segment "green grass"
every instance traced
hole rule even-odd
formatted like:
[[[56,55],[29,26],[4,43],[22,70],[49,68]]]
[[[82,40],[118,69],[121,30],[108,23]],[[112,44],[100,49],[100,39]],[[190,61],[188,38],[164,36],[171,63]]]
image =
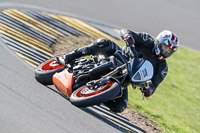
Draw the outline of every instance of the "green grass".
[[[168,65],[168,75],[164,80],[158,87],[155,93],[151,97],[147,98],[143,101],[141,92],[138,89],[134,90],[129,85],[129,100],[130,108],[136,109],[142,113],[158,123],[162,126],[162,131],[171,133],[176,132],[185,133],[183,132],[190,133],[199,133],[200,131],[200,72],[200,52],[196,52],[182,48],[180,48],[177,52],[169,58],[167,59]]]
[[[168,65],[168,75],[164,80],[158,87],[155,93],[151,97],[147,98],[143,101],[141,92],[137,89],[135,90],[129,85],[129,100],[130,108],[136,109],[154,121],[162,126],[161,130],[168,133],[176,133],[174,132],[183,133],[200,133],[200,74],[200,52],[197,52],[182,48],[179,48],[177,52],[169,58],[167,59]],[[120,41],[116,43],[120,46],[122,46],[125,44]]]

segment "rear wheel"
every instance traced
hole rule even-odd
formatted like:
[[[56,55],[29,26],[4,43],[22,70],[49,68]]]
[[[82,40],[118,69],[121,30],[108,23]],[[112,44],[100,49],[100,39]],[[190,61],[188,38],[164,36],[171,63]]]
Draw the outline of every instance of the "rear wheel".
[[[81,87],[72,93],[71,97],[70,98],[70,102],[76,106],[81,107],[85,107],[99,104],[103,102],[105,102],[113,98],[119,94],[121,89],[120,85],[117,82],[109,81],[103,85],[97,88],[93,89],[87,87],[86,85]]]
[[[52,58],[42,63],[36,68],[35,72],[35,76],[36,80],[42,84],[47,85],[51,85],[53,84],[52,80],[52,76],[57,72],[59,72],[65,69],[65,65],[59,64],[56,62],[55,58],[56,57]]]

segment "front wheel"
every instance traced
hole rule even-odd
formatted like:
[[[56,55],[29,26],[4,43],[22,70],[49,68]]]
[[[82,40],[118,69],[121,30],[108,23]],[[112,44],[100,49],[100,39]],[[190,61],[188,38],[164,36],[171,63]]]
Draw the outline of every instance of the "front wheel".
[[[117,96],[120,92],[121,91],[121,87],[120,87],[119,83],[111,81],[108,81],[103,85],[95,89],[88,88],[86,85],[81,87],[75,91],[74,91],[70,97],[70,102],[74,105],[78,107],[86,107],[94,105],[97,105],[104,102],[108,101],[113,98]]]
[[[60,72],[64,70],[65,69],[65,65],[59,64],[57,63],[55,59],[57,57],[53,57],[55,58],[52,58],[42,63],[36,68],[35,73],[35,77],[37,81],[44,85],[51,85],[53,84],[52,80],[52,76],[57,72]]]

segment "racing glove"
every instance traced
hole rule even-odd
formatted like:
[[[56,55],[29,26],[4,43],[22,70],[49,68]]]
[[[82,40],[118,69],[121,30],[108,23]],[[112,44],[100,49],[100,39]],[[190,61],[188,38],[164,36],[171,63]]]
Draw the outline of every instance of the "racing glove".
[[[146,98],[150,96],[151,96],[152,92],[152,88],[150,87],[146,88],[145,86],[142,90],[141,88],[142,93],[144,93],[144,95]]]
[[[123,37],[123,40],[127,43],[125,44],[129,47],[134,47],[135,41],[133,37],[129,34],[125,34]]]

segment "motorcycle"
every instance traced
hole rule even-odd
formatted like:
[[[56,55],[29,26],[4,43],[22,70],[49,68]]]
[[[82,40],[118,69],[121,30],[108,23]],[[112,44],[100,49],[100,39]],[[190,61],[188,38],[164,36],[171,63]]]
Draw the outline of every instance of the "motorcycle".
[[[105,102],[119,98],[123,95],[123,90],[128,88],[126,87],[131,84],[133,88],[139,88],[148,87],[151,83],[151,79],[153,75],[153,68],[152,64],[148,61],[138,57],[135,47],[128,47],[134,57],[129,60],[127,60],[125,55],[119,50],[114,53],[114,55],[108,57],[100,56],[94,56],[89,59],[85,57],[83,57],[76,59],[69,64],[65,64],[64,60],[62,55],[57,56],[46,61],[41,64],[36,68],[35,73],[35,77],[37,81],[44,85],[49,85],[54,84],[58,91],[70,98],[70,102],[74,105],[78,107],[86,107],[94,105],[98,105]],[[144,93],[143,98],[144,100]]]

